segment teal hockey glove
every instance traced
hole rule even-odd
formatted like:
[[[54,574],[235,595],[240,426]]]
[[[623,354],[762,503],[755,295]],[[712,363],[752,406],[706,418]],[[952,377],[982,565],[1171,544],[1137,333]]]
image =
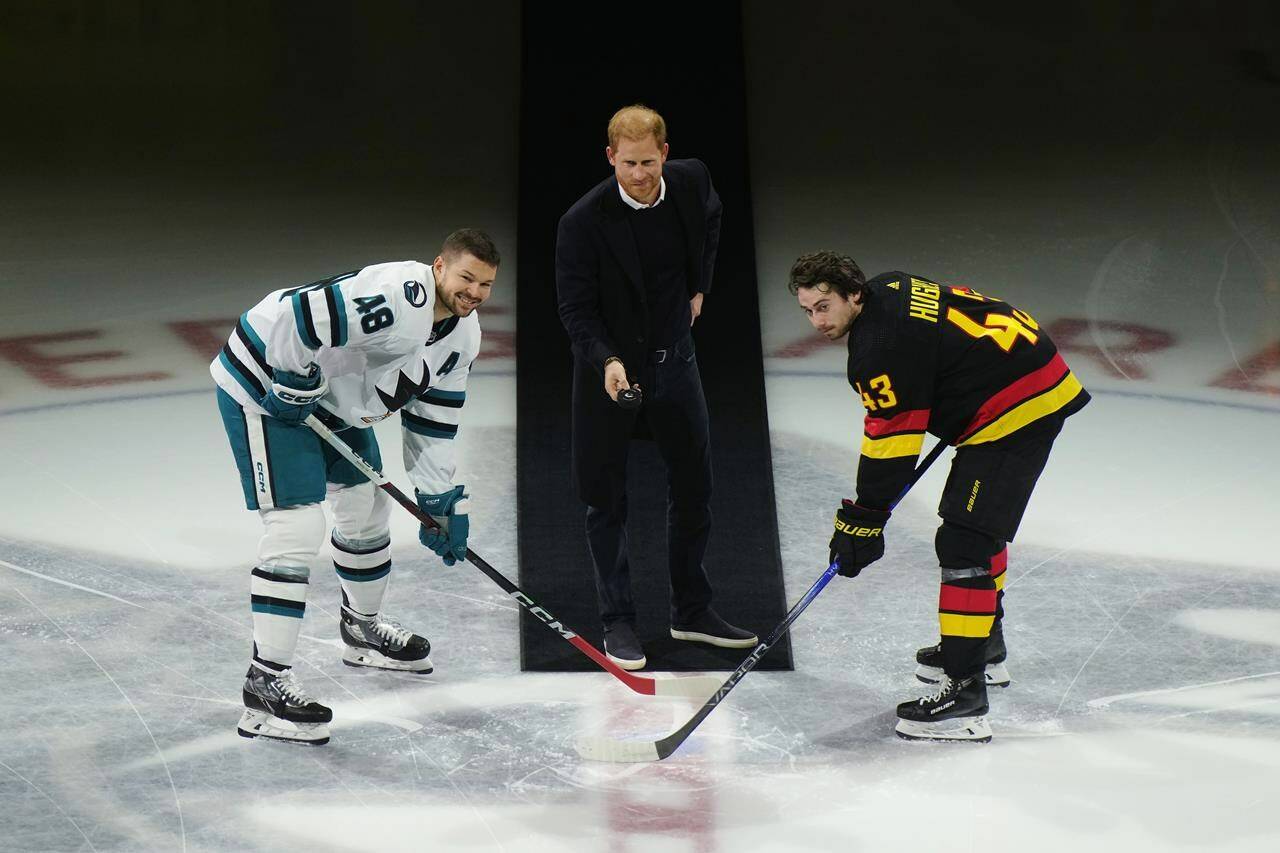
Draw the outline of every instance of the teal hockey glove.
[[[465,558],[469,531],[469,495],[465,494],[464,486],[459,485],[444,493],[433,495],[426,495],[414,490],[419,507],[433,518],[441,527],[434,529],[422,524],[419,537],[423,545],[440,555],[448,567]]]
[[[273,383],[259,403],[269,415],[289,425],[297,426],[313,413],[327,390],[327,384],[317,364],[312,363],[307,374],[303,375],[279,369],[273,371]]]

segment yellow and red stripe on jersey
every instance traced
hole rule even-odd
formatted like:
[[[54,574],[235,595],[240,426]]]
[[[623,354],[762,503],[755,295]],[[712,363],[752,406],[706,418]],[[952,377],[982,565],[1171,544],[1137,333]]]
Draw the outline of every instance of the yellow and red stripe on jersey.
[[[984,638],[989,636],[994,620],[997,601],[997,593],[995,587],[982,589],[943,583],[940,588],[939,603],[939,620],[940,632],[942,636]]]
[[[1020,378],[992,396],[983,404],[955,442],[956,446],[984,443],[1002,438],[1032,423],[1065,407],[1083,391],[1082,385],[1070,370],[1060,355],[1055,353],[1052,359],[1044,366]]]
[[[925,409],[903,412],[890,418],[878,418],[868,414],[864,423],[864,436],[861,449],[862,455],[878,459],[886,459],[907,456],[917,457],[921,450],[931,410]]]

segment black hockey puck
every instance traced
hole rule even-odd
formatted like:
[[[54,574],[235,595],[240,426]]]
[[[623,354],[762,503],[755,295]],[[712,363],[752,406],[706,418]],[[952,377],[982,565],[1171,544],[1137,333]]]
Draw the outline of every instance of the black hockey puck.
[[[619,391],[617,397],[617,402],[620,407],[627,410],[634,410],[640,408],[642,401],[642,392],[638,385]]]

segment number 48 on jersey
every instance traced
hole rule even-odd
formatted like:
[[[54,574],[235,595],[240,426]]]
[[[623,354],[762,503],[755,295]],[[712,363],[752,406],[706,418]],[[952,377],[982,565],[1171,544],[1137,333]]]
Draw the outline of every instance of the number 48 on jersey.
[[[385,305],[386,300],[384,295],[374,295],[376,296],[357,297],[353,298],[357,305],[357,311],[361,316],[361,328],[367,334],[372,334],[394,323],[394,316],[390,307]]]

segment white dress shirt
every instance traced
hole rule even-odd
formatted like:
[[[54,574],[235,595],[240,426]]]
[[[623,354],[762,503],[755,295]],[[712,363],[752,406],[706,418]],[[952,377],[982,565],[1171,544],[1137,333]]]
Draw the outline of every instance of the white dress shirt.
[[[660,190],[657,198],[652,204],[645,204],[637,201],[628,194],[620,183],[618,183],[618,189],[622,199],[627,205],[636,210],[646,209],[655,207],[665,200],[665,178],[660,178]]]

